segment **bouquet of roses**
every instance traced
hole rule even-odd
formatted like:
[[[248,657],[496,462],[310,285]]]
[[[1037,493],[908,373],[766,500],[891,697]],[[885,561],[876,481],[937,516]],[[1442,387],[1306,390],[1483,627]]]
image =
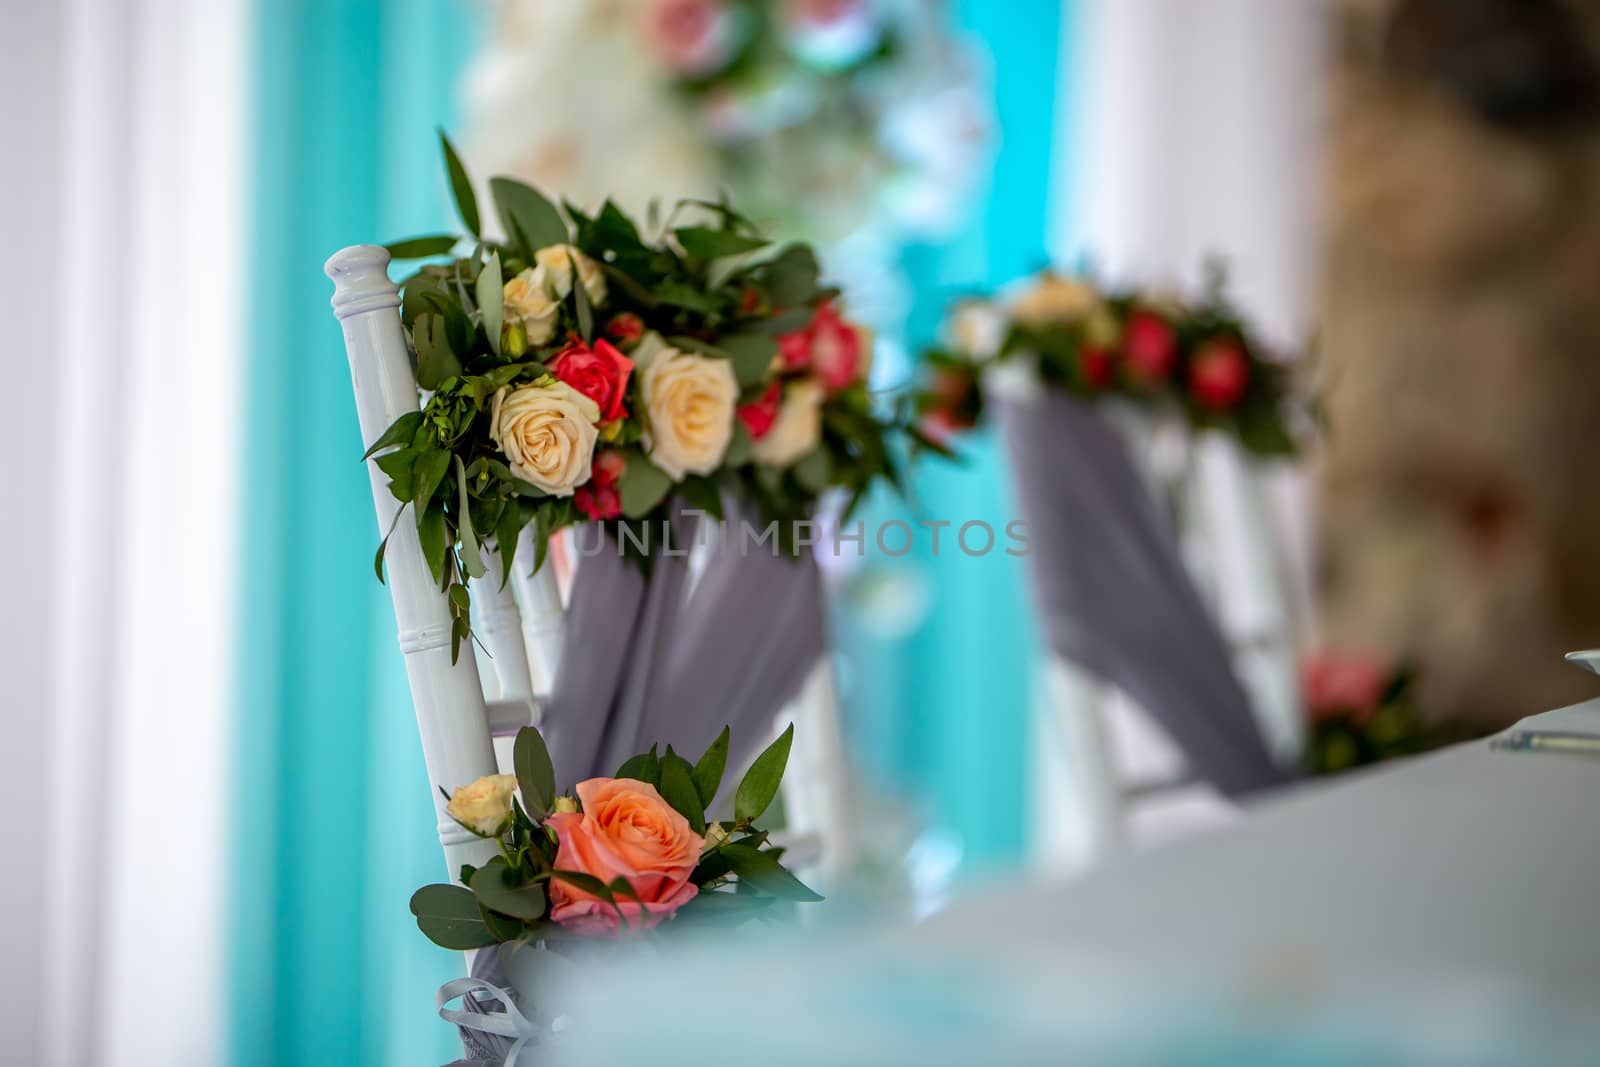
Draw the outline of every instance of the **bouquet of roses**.
[[[776,531],[777,545],[795,554],[794,523],[811,515],[821,493],[835,487],[861,498],[879,477],[899,482],[889,440],[903,427],[878,417],[865,386],[873,339],[841,315],[838,292],[820,285],[816,257],[804,244],[765,254],[768,242],[727,203],[685,202],[650,241],[610,202],[591,218],[569,204],[563,213],[533,188],[505,177],[489,182],[505,240],[485,237],[473,186],[448,139],[441,138],[450,183],[468,238],[440,234],[388,245],[393,257],[431,260],[402,281],[402,321],[425,403],[396,420],[367,451],[391,480],[391,492],[413,511],[425,559],[451,601],[454,655],[470,631],[467,578],[485,575],[484,549],[494,543],[508,574],[520,530],[533,523],[538,566],[550,534],[584,519],[618,523],[618,542],[648,569],[652,526],[668,513],[669,494],[721,520],[724,491],[747,503]],[[374,561],[381,581],[384,547]]]
[[[1207,298],[1196,305],[1136,292],[1106,292],[1085,280],[1046,273],[1002,307],[990,301],[968,301],[950,319],[950,344],[927,353],[928,380],[915,401],[923,433],[939,441],[980,422],[983,411],[982,375],[997,365],[1024,359],[1032,362],[1042,383],[1088,398],[1117,397],[1144,407],[1179,412],[1193,428],[1230,432],[1247,451],[1264,456],[1292,455],[1298,446],[1289,426],[1289,392],[1286,368],[1264,357],[1264,348],[1222,297],[1219,277]]]
[[[821,900],[781,864],[783,853],[755,823],[774,799],[787,763],[793,726],[756,759],[734,792],[731,820],[708,820],[707,810],[719,790],[729,749],[729,731],[725,729],[696,764],[668,748],[630,758],[612,778],[594,778],[577,784],[573,794],[557,795],[551,762],[538,730],[527,726],[516,736],[513,775],[493,775],[448,794],[447,812],[463,827],[498,844],[501,853],[480,867],[464,866],[460,885],[427,885],[414,894],[410,906],[424,935],[443,947],[462,950],[507,943],[529,944],[564,936],[618,936],[642,933],[671,918],[680,926],[696,920],[740,920],[767,915],[779,901]]]

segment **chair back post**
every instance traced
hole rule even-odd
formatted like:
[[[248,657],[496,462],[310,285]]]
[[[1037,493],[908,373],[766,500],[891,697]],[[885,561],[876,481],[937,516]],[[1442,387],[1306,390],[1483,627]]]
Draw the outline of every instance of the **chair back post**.
[[[402,507],[389,490],[389,478],[373,463],[368,463],[379,537],[393,529],[386,553],[388,579],[438,822],[438,832],[451,879],[456,879],[463,863],[482,864],[495,854],[495,844],[472,835],[446,815],[440,789],[454,790],[497,770],[475,656],[465,647],[456,663],[451,663],[451,620],[446,596],[430,575],[411,516],[396,520]],[[398,287],[388,278],[389,253],[378,246],[358,245],[343,249],[328,260],[324,270],[334,284],[333,309],[343,328],[363,442],[370,445],[402,414],[418,409],[418,392],[403,333]]]

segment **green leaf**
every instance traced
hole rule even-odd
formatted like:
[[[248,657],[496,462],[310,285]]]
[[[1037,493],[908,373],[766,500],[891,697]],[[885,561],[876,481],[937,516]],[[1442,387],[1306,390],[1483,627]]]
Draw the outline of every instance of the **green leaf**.
[[[419,387],[428,390],[436,390],[445,379],[462,374],[462,366],[451,346],[445,316],[432,312],[419,315],[413,324],[412,339],[417,355],[417,376]]]
[[[824,899],[783,867],[773,852],[760,850],[750,845],[729,843],[720,849],[731,862],[732,869],[742,883],[752,886],[763,893],[784,899],[806,902],[818,902]]]
[[[617,483],[624,515],[629,518],[642,518],[654,509],[671,490],[673,483],[671,477],[654,465],[638,449],[627,449],[625,468]]]
[[[442,507],[437,504],[431,504],[426,509],[416,508],[419,539],[423,553],[435,581],[443,581],[445,556],[448,548],[445,514]]]
[[[471,519],[468,485],[464,465],[459,456],[453,456],[458,485],[458,530],[463,566],[468,576],[472,578],[482,578],[487,572],[479,548],[477,535]]]
[[[692,775],[703,808],[709,808],[719,788],[724,774],[730,745],[731,729],[726,725],[693,768]]]
[[[659,760],[654,745],[649,752],[637,755],[625,761],[615,774],[616,778],[627,778],[655,785],[659,782],[661,772]]]
[[[371,446],[362,457],[363,461],[370,458],[377,452],[387,447],[407,444],[411,442],[422,422],[423,416],[420,410],[406,412],[398,417]]]
[[[606,883],[594,876],[583,872],[555,869],[550,872],[550,879],[559,880],[615,906],[614,895]]]
[[[807,454],[794,464],[791,469],[797,481],[807,490],[812,493],[821,493],[829,485],[829,463],[827,453],[818,447]]]
[[[393,495],[404,503],[410,503],[413,497],[414,471],[417,459],[422,454],[421,450],[413,448],[404,448],[377,457],[373,462],[391,481],[390,487]]]
[[[411,238],[388,243],[384,246],[394,260],[420,259],[450,253],[461,239],[453,235],[431,235]]]
[[[389,528],[382,539],[374,557],[374,569],[380,584],[386,584],[383,566],[388,541],[392,536],[399,523],[407,505],[403,502],[396,512]]]
[[[519,537],[523,522],[521,510],[515,500],[509,500],[495,529],[496,545],[501,558],[502,580],[500,588],[504,589],[511,574],[519,543]]]
[[[753,450],[753,441],[746,426],[742,420],[736,420],[733,433],[729,446],[724,455],[724,466],[729,468],[741,466],[751,461]]]
[[[678,484],[678,491],[686,504],[719,521],[724,520],[724,510],[720,492],[716,482],[711,478],[703,476],[690,476]]]
[[[569,235],[566,224],[553,204],[533,187],[509,177],[497,176],[490,180],[490,187],[497,211],[508,234],[518,232],[526,239],[533,253],[550,246],[567,243]]]
[[[556,786],[553,765],[547,748],[537,727],[527,726],[518,731],[513,750],[513,768],[529,814],[540,821],[550,812],[556,795]]]
[[[489,909],[479,900],[480,916],[496,940],[502,944],[519,939],[525,932],[525,926],[523,921]],[[745,899],[764,899],[758,897]]]
[[[410,908],[421,930],[430,940],[444,948],[463,951],[495,944],[497,940],[483,921],[476,898],[468,889],[455,885],[433,884],[421,888],[411,897]]]
[[[777,308],[793,308],[811,304],[818,292],[820,269],[815,254],[809,246],[796,244],[787,246],[773,259],[763,266],[759,276]]]
[[[703,227],[685,227],[674,230],[674,234],[683,250],[690,256],[698,259],[707,260],[742,254],[762,248],[770,243],[764,239],[744,236],[734,232]]]
[[[427,505],[432,499],[450,469],[452,454],[444,449],[430,447],[419,452],[413,468],[414,481],[413,502],[419,509]]]
[[[771,337],[760,333],[731,334],[719,339],[717,345],[731,360],[740,387],[746,387],[760,383],[766,378],[770,367],[779,350],[778,342]]]
[[[586,344],[592,341],[594,329],[594,318],[587,291],[578,275],[576,264],[573,264],[573,279],[572,294],[580,335]]]
[[[440,129],[439,136],[450,184],[458,212],[468,232],[477,238],[481,232],[480,220],[476,196],[466,171],[457,153],[447,136]]]
[[[659,790],[663,799],[687,819],[697,834],[705,831],[705,812],[694,777],[694,768],[669,745],[661,761],[661,780]]]
[[[476,279],[475,292],[483,326],[491,349],[497,357],[501,354],[501,333],[503,321],[503,281],[499,253],[494,252]]]
[[[735,798],[735,818],[739,820],[752,820],[758,818],[768,807],[776,795],[784,773],[792,744],[794,728],[792,722],[779,738],[758,756],[739,784]]]
[[[494,911],[521,919],[532,921],[542,917],[547,905],[545,894],[538,884],[523,885],[509,866],[504,856],[497,855],[473,874],[469,887],[483,905]]]

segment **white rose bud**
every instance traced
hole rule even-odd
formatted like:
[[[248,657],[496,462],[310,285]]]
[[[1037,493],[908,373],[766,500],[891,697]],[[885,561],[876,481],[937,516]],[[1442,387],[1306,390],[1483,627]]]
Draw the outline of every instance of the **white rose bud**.
[[[702,854],[710,851],[728,839],[730,835],[720,822],[709,822],[703,835],[705,844]]]
[[[573,282],[573,265],[576,264],[578,276],[592,305],[598,306],[604,303],[607,297],[606,280],[602,269],[594,260],[570,245],[563,244],[546,247],[535,254],[537,274],[549,294],[559,300],[564,300],[570,295]]]
[[[577,813],[579,810],[579,805],[577,799],[568,795],[564,795],[556,797],[553,804],[553,811],[556,813]]]
[[[1006,316],[993,304],[979,301],[969,301],[960,305],[952,317],[949,328],[951,340],[957,351],[975,361],[986,362],[996,357],[1003,343],[1007,328]]]
[[[598,433],[599,408],[594,402],[563,382],[547,377],[535,383],[514,387],[504,387],[495,394],[491,411],[490,435],[507,459],[513,475],[555,496],[567,496],[590,476],[592,456]]]
[[[652,462],[676,481],[691,473],[704,475],[713,473],[721,462],[731,440],[739,389],[730,361],[663,347],[641,372],[641,386],[649,422],[649,445]]]
[[[495,837],[504,832],[511,819],[511,799],[517,790],[517,779],[512,775],[498,774],[481,778],[467,786],[460,788],[451,796],[446,809],[448,814],[465,828],[483,837]]]
[[[787,384],[782,402],[775,420],[767,433],[752,442],[752,458],[759,463],[776,467],[786,467],[814,450],[821,439],[821,408],[825,392],[818,383],[809,378]]]
[[[524,270],[504,284],[503,291],[504,320],[518,322],[525,332],[527,343],[536,346],[548,343],[555,334],[560,305],[547,291],[542,280],[532,268]]]

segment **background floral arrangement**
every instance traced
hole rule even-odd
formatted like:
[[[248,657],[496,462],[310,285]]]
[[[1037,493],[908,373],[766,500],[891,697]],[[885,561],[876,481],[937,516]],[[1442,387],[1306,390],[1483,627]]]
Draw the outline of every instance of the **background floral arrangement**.
[[[927,382],[914,402],[926,434],[937,439],[979,423],[983,413],[982,375],[1003,364],[1027,359],[1043,383],[1088,398],[1116,397],[1141,406],[1181,414],[1194,429],[1229,432],[1246,450],[1261,456],[1286,456],[1296,452],[1287,368],[1265,357],[1265,349],[1222,296],[1220,276],[1205,299],[1195,304],[1133,291],[1107,292],[1086,280],[1044,273],[1005,304],[974,300],[959,306],[951,318],[948,345],[926,353]]]
[[[468,82],[475,127],[484,131],[468,145],[475,159],[543,184],[577,190],[602,190],[635,211],[665,189],[688,197],[727,187],[750,213],[788,233],[828,242],[869,227],[923,233],[947,229],[983,172],[991,126],[977,53],[949,32],[940,0],[507,0],[491,46],[476,62]],[[574,79],[586,87],[571,109],[529,106]],[[592,70],[609,72],[598,84]]]
[[[1309,720],[1305,764],[1309,774],[1330,774],[1471,739],[1479,735],[1469,729],[1425,721],[1414,700],[1415,672],[1408,667],[1392,668],[1376,657],[1357,653],[1329,651],[1308,659],[1303,666],[1303,692]]]
[[[506,241],[486,238],[472,183],[449,141],[441,137],[450,184],[472,245],[469,255],[428,263],[402,281],[402,319],[425,403],[397,419],[367,451],[391,480],[391,492],[412,510],[428,565],[452,602],[455,654],[470,632],[467,578],[485,575],[484,550],[493,541],[510,572],[519,531],[533,523],[540,559],[549,535],[578,521],[619,523],[618,540],[647,569],[670,494],[720,519],[725,489],[777,527],[778,546],[794,553],[794,521],[810,516],[823,490],[839,487],[859,500],[879,477],[899,483],[889,443],[902,426],[876,416],[864,382],[871,358],[872,336],[840,315],[838,291],[820,286],[815,255],[803,244],[758,257],[769,242],[726,203],[684,202],[650,241],[609,201],[593,217],[568,204],[565,216],[535,189],[506,177],[489,182]],[[388,245],[396,259],[447,256],[469,238],[438,234]],[[384,547],[374,559],[381,580]]]
[[[787,764],[793,726],[757,758],[736,789],[731,820],[708,821],[707,810],[720,789],[730,745],[726,728],[694,765],[670,747],[630,758],[612,778],[594,778],[577,784],[574,794],[557,795],[552,764],[539,731],[529,726],[519,732],[514,749],[514,774],[485,777],[448,795],[447,812],[463,827],[498,844],[501,853],[480,867],[465,866],[460,885],[432,884],[415,892],[410,907],[423,933],[441,947],[463,950],[498,944],[518,946],[568,937],[611,937],[640,934],[671,918],[681,925],[769,916],[779,901],[813,902],[822,899],[781,865],[783,853],[755,823],[774,799]]]

